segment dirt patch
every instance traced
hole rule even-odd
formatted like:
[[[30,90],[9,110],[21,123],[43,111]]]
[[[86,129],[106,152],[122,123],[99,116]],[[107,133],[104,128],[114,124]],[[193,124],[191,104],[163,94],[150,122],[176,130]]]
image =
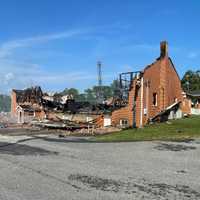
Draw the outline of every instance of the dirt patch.
[[[12,143],[0,142],[0,154],[4,154],[17,155],[33,155],[31,156],[38,155],[44,156],[47,155],[56,155],[59,153],[57,152],[49,151],[42,148],[34,147],[22,144],[14,143]]]
[[[161,151],[183,151],[194,150],[197,148],[194,146],[190,146],[178,144],[170,144],[166,143],[162,143],[160,144],[155,147],[154,148]]]
[[[145,197],[153,197],[153,199],[171,199],[175,197],[180,197],[178,198],[188,200],[191,199],[195,199],[195,200],[200,198],[200,193],[194,190],[187,186],[183,185],[174,185],[176,186],[166,184],[164,183],[150,183],[146,180],[144,179],[137,181],[133,179],[125,181],[109,179],[106,179],[94,176],[83,175],[77,174],[73,174],[68,177],[68,178],[71,182],[72,180],[74,185],[77,185],[77,187],[82,187],[86,186],[88,188],[104,191],[111,192],[116,192],[114,193],[122,192],[128,194],[132,194],[139,195]]]

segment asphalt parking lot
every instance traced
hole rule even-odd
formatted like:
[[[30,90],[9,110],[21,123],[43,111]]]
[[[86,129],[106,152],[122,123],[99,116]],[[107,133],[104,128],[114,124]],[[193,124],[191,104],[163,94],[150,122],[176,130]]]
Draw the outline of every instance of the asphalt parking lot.
[[[200,141],[187,141],[179,143],[171,142],[141,142],[119,143],[102,143],[88,142],[87,139],[74,137],[62,138],[53,135],[39,136],[5,136],[0,136],[0,200],[61,200],[65,199],[70,200],[85,199],[83,200],[107,199],[132,199],[159,199],[163,200],[172,199],[189,200],[194,199],[200,199]]]

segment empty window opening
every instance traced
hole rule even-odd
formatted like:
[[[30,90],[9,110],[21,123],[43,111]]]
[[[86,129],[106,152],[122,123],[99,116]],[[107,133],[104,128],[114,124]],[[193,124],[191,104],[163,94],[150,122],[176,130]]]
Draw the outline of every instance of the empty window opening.
[[[120,122],[120,126],[127,127],[128,127],[129,124],[127,119],[121,119]]]
[[[153,105],[156,106],[157,106],[157,93],[153,93]]]

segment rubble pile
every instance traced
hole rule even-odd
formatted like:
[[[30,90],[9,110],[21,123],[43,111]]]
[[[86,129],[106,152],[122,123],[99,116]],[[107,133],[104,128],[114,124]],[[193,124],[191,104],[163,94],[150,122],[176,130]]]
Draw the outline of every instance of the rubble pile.
[[[111,125],[111,115],[112,111],[121,106],[119,101],[113,98],[106,102],[100,103],[80,102],[75,101],[72,95],[59,96],[58,94],[53,94],[43,93],[41,88],[37,85],[36,87],[28,88],[24,90],[13,90],[12,95],[12,113],[18,121],[18,123],[25,124],[25,123],[29,124],[34,127],[38,127],[48,129],[54,129],[67,132],[66,133],[72,134],[76,132],[78,134],[102,134],[110,130],[109,128],[99,129],[105,126],[112,126]],[[107,121],[106,125],[104,123],[104,118],[105,114],[107,117]]]

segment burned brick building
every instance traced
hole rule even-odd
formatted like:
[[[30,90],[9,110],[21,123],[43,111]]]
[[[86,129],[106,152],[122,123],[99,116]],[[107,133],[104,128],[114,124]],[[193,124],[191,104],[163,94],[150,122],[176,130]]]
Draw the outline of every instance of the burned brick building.
[[[63,96],[56,93],[54,95],[50,95],[46,93],[43,93],[40,87],[36,86],[22,90],[13,89],[11,95],[11,112],[12,116],[16,118],[18,123],[22,124],[28,122],[34,121],[45,122],[49,121],[52,128],[54,126],[58,127],[58,122],[60,122],[60,127],[64,127],[70,124],[76,124],[77,127],[80,124],[89,123],[99,127],[100,126],[106,126],[111,125],[111,119],[109,123],[109,118],[107,114],[111,112],[112,106],[108,106],[104,104],[92,104],[88,102],[77,102],[73,99],[72,95],[65,95]],[[56,122],[57,124],[52,125]]]
[[[186,114],[191,114],[191,102],[187,95],[183,91],[181,87],[181,82],[179,76],[171,59],[168,55],[168,45],[166,41],[160,43],[160,56],[151,64],[145,67],[143,71],[129,72],[120,74],[119,83],[119,87],[116,93],[117,95],[113,96],[112,100],[108,100],[101,104],[97,102],[93,105],[88,102],[77,102],[70,96],[52,96],[42,92],[41,87],[34,87],[23,90],[12,90],[11,101],[11,114],[17,116],[19,124],[35,118],[41,120],[46,119],[56,121],[61,121],[66,123],[76,122],[87,123],[91,122],[95,124],[95,126],[109,126],[142,127],[149,122],[180,118]]]
[[[168,55],[168,45],[166,41],[160,43],[160,56],[151,64],[145,67],[143,71],[137,72],[132,77],[128,88],[127,101],[127,105],[119,109],[115,110],[112,114],[112,125],[124,125],[132,127],[141,127],[146,124],[150,121],[159,118],[162,120],[161,118],[177,118],[181,117],[187,110],[187,103],[183,96],[183,91],[181,87],[181,82],[179,76],[171,59]]]
[[[28,88],[24,90],[17,90],[13,89],[11,95],[11,112],[12,116],[18,117],[17,118],[18,123],[22,123],[27,122],[35,118],[41,119],[44,118],[45,114],[44,109],[43,111],[42,98],[43,94],[41,88],[37,86],[36,87]]]

